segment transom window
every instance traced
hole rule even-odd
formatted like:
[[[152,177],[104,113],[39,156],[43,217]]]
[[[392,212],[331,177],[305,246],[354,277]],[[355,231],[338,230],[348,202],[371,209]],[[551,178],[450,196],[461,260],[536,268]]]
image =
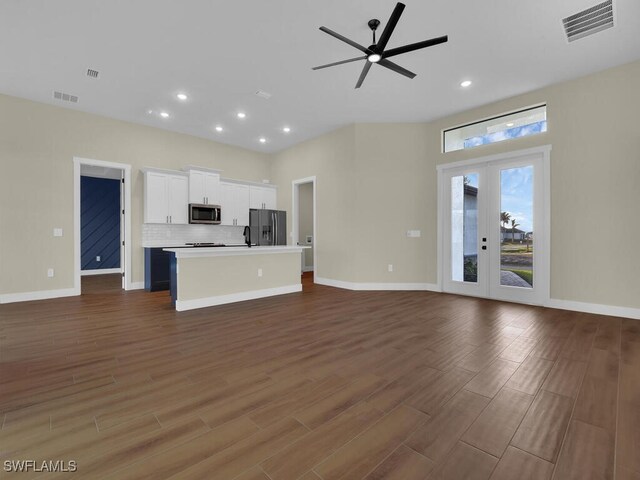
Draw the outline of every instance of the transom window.
[[[521,137],[533,135],[547,131],[546,105],[539,105],[524,109],[449,129],[443,131],[443,149],[445,153],[464,149],[468,149],[483,145]]]

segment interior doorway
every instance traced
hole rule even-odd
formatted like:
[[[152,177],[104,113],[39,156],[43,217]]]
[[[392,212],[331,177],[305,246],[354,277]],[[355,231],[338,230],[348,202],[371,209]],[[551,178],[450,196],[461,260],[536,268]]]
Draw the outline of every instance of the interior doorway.
[[[83,158],[74,158],[74,287],[78,295],[82,293],[82,278],[90,279],[91,288],[111,288],[115,285],[122,289],[131,290],[131,222],[130,218],[131,190],[130,185],[131,169],[130,165]]]
[[[439,178],[440,202],[440,252],[442,287],[445,292],[456,293],[530,304],[545,304],[549,297],[549,147],[514,152],[440,167]]]
[[[309,247],[303,251],[301,258],[301,274],[304,277],[313,277],[318,270],[317,257],[317,233],[316,210],[316,177],[314,176],[292,181],[292,188],[293,195],[292,204],[292,240],[294,245],[299,245]]]

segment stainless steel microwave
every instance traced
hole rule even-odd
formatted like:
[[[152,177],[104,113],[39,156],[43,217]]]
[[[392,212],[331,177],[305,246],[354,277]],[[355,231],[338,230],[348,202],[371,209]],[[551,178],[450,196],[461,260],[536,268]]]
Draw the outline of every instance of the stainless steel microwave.
[[[221,207],[218,205],[194,204],[189,204],[189,224],[221,224]]]

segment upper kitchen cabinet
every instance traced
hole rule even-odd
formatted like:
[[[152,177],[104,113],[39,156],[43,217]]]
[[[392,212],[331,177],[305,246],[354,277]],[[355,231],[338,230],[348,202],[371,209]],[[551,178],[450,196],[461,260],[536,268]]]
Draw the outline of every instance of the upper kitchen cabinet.
[[[221,225],[238,226],[249,225],[250,193],[250,186],[243,184],[223,181],[221,184]]]
[[[188,174],[182,172],[147,168],[142,170],[144,174],[144,223],[179,224],[188,224],[189,182]]]
[[[188,172],[189,178],[189,203],[212,205],[220,205],[222,200],[222,194],[220,180],[220,170],[206,169],[207,168],[187,166],[184,170]]]
[[[260,186],[250,185],[250,208],[255,209],[276,209],[276,186]]]

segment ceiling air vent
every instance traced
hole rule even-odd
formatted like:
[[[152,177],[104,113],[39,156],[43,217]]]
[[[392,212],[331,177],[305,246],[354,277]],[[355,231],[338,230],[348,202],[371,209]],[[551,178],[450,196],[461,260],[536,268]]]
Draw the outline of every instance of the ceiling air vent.
[[[272,94],[269,93],[261,90],[259,90],[255,92],[255,95],[264,99],[270,99],[272,95]]]
[[[87,76],[92,78],[96,78],[97,79],[99,75],[99,73],[97,70],[89,69],[87,71]]]
[[[78,98],[77,96],[57,91],[54,91],[54,98],[58,100],[74,103],[78,103]]]
[[[591,35],[614,26],[613,11],[613,0],[609,0],[570,16],[562,20],[566,35],[569,42]]]

